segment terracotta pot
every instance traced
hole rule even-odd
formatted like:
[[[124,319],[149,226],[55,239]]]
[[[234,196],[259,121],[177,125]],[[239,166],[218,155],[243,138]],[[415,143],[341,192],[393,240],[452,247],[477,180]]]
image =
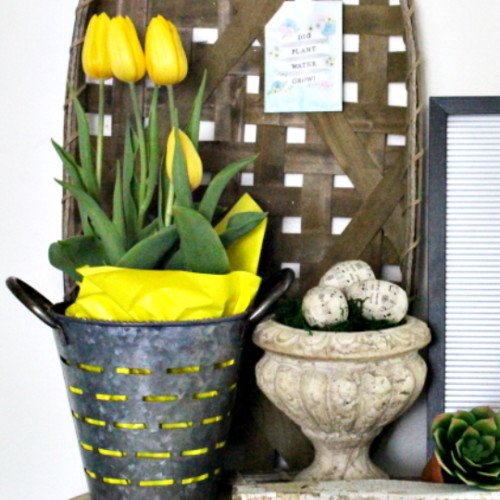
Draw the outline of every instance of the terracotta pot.
[[[443,471],[434,453],[431,458],[427,463],[422,473],[422,479],[424,482],[443,483],[445,482]]]
[[[430,343],[430,331],[424,322],[409,316],[404,325],[390,329],[349,333],[309,332],[288,327],[271,320],[259,324],[254,334],[254,342],[266,351],[256,368],[257,381],[260,388],[274,404],[300,426],[302,431],[311,441],[315,449],[315,458],[313,464],[299,474],[298,480],[328,480],[386,478],[386,474],[372,463],[369,457],[369,448],[373,440],[383,427],[394,420],[413,404],[422,389],[427,370],[424,360],[419,356],[418,350]]]

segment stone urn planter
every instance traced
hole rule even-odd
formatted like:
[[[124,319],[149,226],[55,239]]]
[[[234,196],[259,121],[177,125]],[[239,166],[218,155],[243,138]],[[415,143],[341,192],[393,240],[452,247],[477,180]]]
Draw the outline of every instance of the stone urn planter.
[[[369,449],[373,440],[383,427],[398,417],[413,404],[423,387],[428,367],[417,352],[431,341],[430,332],[426,324],[416,318],[408,316],[404,325],[384,330],[348,333],[309,332],[288,327],[269,319],[259,324],[252,340],[266,352],[256,367],[257,383],[266,396],[300,427],[315,448],[315,458],[312,464],[297,476],[298,480],[325,480],[386,478],[387,474],[374,465],[369,458]]]

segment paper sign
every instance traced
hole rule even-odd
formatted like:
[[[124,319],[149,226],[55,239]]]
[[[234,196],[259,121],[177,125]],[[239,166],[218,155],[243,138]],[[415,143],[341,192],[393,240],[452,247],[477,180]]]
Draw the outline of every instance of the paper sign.
[[[299,112],[342,111],[342,1],[286,1],[266,26],[265,33],[266,44],[265,59],[265,112]]]

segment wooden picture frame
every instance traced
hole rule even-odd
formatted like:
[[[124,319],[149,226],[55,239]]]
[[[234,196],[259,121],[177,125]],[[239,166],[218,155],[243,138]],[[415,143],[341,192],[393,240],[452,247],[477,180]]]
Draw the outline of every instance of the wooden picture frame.
[[[458,115],[483,115],[500,114],[500,97],[431,97],[429,104],[429,157],[427,183],[427,246],[428,290],[428,321],[433,333],[433,341],[429,349],[429,380],[427,412],[429,434],[428,441],[428,455],[432,455],[434,443],[430,434],[430,426],[435,415],[445,411],[446,353],[446,318],[447,304],[446,300],[447,228],[447,202],[448,184],[447,180],[448,164],[448,123],[451,116]]]

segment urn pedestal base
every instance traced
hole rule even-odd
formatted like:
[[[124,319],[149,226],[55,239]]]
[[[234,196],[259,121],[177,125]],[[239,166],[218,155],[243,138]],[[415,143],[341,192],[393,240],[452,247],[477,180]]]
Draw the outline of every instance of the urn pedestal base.
[[[369,449],[373,438],[363,442],[358,439],[339,439],[335,437],[322,437],[321,435],[309,432],[304,430],[304,434],[309,438],[313,445],[315,450],[315,457],[312,464],[296,476],[295,480],[300,481],[325,481],[343,479],[349,480],[364,479],[388,479],[388,475],[374,464],[372,462],[369,457]]]
[[[254,342],[266,351],[256,368],[257,382],[266,397],[296,423],[311,441],[315,449],[315,461],[297,476],[299,480],[382,479],[388,476],[370,461],[369,450],[371,443],[384,426],[393,421],[412,405],[422,390],[427,370],[424,360],[418,355],[418,350],[430,342],[430,333],[425,323],[409,316],[404,325],[386,330],[349,333],[309,332],[290,328],[270,320],[260,324],[254,333]]]

